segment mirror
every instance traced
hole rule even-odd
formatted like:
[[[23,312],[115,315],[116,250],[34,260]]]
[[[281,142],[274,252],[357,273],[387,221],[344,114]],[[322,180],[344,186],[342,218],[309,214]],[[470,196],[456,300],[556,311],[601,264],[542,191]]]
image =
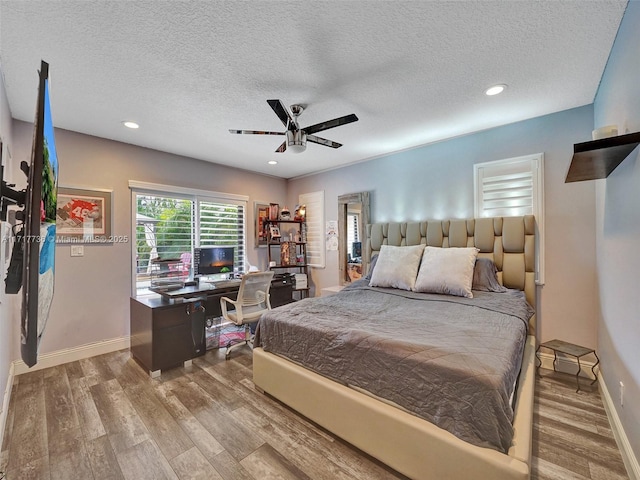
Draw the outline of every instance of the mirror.
[[[366,274],[368,265],[365,260],[363,249],[365,248],[366,226],[370,221],[369,214],[369,191],[342,195],[338,196],[338,226],[339,248],[339,275],[340,285],[348,284]]]

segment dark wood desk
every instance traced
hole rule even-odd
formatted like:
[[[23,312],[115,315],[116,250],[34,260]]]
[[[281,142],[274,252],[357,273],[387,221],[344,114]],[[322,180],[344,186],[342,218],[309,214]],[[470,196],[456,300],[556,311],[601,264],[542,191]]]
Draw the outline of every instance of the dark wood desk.
[[[203,281],[196,285],[185,286],[185,287],[178,289],[150,289],[161,296],[165,300],[175,300],[205,297],[211,294],[233,291],[238,291],[241,282],[238,278],[237,280],[229,280],[217,282],[205,282]]]
[[[155,377],[159,376],[162,370],[190,363],[192,359],[206,353],[205,327],[207,320],[222,316],[220,298],[226,296],[233,299],[237,297],[240,282],[227,281],[212,284],[204,282],[198,285],[170,291],[162,292],[160,297],[154,296],[147,296],[130,299],[130,348],[133,358]],[[292,285],[274,281],[270,289],[272,309],[292,301]]]

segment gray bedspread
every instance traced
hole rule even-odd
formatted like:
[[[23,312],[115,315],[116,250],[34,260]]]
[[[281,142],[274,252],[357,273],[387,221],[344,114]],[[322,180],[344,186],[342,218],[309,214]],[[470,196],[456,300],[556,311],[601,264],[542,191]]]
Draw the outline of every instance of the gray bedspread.
[[[510,290],[506,293],[474,292],[474,299],[441,295],[423,294],[393,289],[367,287],[365,282],[357,282],[339,293],[328,297],[310,298],[274,309],[260,318],[254,345],[287,358],[340,383],[361,388],[377,396],[395,403],[408,411],[433,423],[472,444],[506,452],[511,444],[513,411],[510,399],[520,368],[527,331],[527,321],[533,312],[520,292]]]

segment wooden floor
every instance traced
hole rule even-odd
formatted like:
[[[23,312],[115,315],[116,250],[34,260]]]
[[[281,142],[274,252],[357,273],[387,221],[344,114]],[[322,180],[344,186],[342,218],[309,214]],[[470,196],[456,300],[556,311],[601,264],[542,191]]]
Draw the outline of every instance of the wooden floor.
[[[128,351],[121,351],[19,376],[15,379],[0,458],[0,470],[6,472],[6,480],[123,479],[205,479],[209,480],[296,479],[400,479],[405,478],[326,432],[269,397],[255,391],[251,380],[251,352],[245,348],[234,351],[231,361],[224,361],[222,353],[214,350],[194,361],[192,367],[171,369],[152,381],[131,358]],[[575,394],[574,379],[552,373],[537,382],[534,436],[533,479],[576,479],[611,480],[627,478],[596,388]]]

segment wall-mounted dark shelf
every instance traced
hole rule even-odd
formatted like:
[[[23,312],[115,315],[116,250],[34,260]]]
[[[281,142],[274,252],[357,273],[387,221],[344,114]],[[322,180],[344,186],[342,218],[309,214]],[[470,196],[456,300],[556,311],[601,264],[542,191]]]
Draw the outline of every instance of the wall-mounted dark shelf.
[[[564,183],[606,178],[640,143],[640,132],[628,134],[580,143],[574,145],[574,154]]]

